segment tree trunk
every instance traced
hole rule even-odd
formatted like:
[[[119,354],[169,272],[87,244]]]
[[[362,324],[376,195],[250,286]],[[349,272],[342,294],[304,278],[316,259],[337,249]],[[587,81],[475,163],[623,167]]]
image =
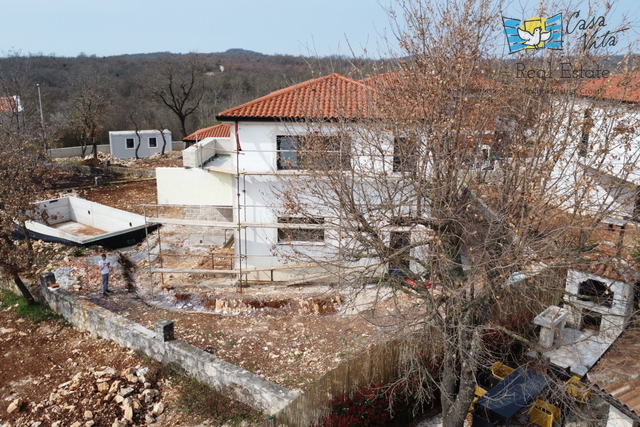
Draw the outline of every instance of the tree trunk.
[[[163,130],[161,128],[160,132],[163,140],[163,144],[161,152],[161,156],[164,156],[167,142],[166,139],[166,137]]]
[[[24,233],[25,239],[26,244],[27,242],[27,247],[29,251],[29,252],[33,252],[33,248],[30,236],[29,236],[25,221],[21,221],[20,226],[22,229]]]
[[[186,116],[182,115],[178,115],[180,121],[181,127],[182,137],[184,140],[188,134],[186,130]]]
[[[26,286],[22,281],[20,277],[16,274],[15,276],[14,274],[14,281],[16,285],[22,294],[26,301],[29,306],[34,305],[35,301],[33,297]]]

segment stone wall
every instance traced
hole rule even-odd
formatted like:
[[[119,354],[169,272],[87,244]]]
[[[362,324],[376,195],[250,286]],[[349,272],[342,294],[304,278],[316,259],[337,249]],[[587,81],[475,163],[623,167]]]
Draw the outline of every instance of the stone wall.
[[[155,178],[156,174],[155,170],[150,170],[110,166],[106,168],[86,166],[81,165],[58,163],[54,163],[53,166],[59,170],[78,175],[92,175],[99,176],[112,175],[117,177],[142,178]]]
[[[298,394],[265,379],[251,372],[216,357],[183,341],[172,339],[172,332],[168,332],[168,328],[172,328],[172,323],[167,321],[157,323],[155,332],[117,314],[111,312],[71,293],[61,289],[52,290],[47,287],[46,278],[43,274],[42,287],[42,295],[52,309],[64,317],[78,329],[90,332],[92,336],[112,340],[123,346],[142,352],[150,357],[163,363],[173,363],[183,368],[186,373],[202,382],[207,384],[250,406],[270,415],[276,414],[296,398]]]

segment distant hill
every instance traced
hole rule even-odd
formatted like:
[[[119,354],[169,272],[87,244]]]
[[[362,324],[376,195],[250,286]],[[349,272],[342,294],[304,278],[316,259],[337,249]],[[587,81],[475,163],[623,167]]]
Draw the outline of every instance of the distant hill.
[[[225,51],[224,54],[236,56],[267,56],[263,54],[258,52],[247,50],[239,48],[233,48]]]

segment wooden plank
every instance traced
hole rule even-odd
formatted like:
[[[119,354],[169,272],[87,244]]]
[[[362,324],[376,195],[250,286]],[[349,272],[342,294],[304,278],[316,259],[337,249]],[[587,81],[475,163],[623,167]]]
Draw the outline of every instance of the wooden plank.
[[[238,223],[233,222],[182,219],[159,217],[147,217],[147,222],[176,225],[197,226],[207,226],[224,228],[229,229],[238,229]],[[266,223],[240,222],[240,228],[272,228],[295,229],[323,229],[328,228],[329,224],[307,224],[285,223]]]
[[[240,270],[223,270],[201,269],[181,269],[159,268],[151,268],[151,273],[174,273],[197,274],[239,274]],[[242,274],[254,272],[267,271],[314,267],[318,265],[314,263],[309,263],[305,264],[301,264],[265,267],[255,267],[244,269],[242,270]]]
[[[205,275],[212,274],[240,274],[239,270],[222,270],[200,269],[183,269],[161,268],[151,268],[151,273],[157,273],[193,274],[201,274]],[[242,274],[246,273],[244,270]]]

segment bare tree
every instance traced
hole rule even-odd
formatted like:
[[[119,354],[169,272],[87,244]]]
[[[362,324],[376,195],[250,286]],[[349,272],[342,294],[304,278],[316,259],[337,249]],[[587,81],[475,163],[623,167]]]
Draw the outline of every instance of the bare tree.
[[[42,150],[41,141],[35,126],[27,128],[23,123],[31,123],[30,117],[21,122],[6,120],[0,114],[0,273],[12,279],[16,284],[30,305],[35,301],[20,278],[20,273],[29,270],[34,263],[34,256],[29,236],[25,233],[25,242],[14,241],[16,230],[18,226],[26,231],[26,222],[38,217],[38,213],[34,209],[32,203],[40,197],[45,189],[48,172]]]
[[[134,131],[136,135],[138,141],[135,148],[135,158],[139,160],[139,157],[138,152],[141,144],[140,129],[138,122],[135,117],[135,111],[129,115],[129,118],[134,125]]]
[[[293,245],[277,254],[301,262],[316,262],[338,277],[345,288],[362,289],[373,283],[395,292],[395,322],[382,326],[401,343],[404,355],[400,369],[404,375],[394,386],[427,399],[438,389],[445,426],[462,426],[472,401],[478,371],[487,368],[496,357],[490,342],[493,332],[517,340],[526,351],[539,349],[528,333],[531,316],[560,301],[564,286],[562,272],[569,266],[608,256],[594,243],[603,217],[620,215],[618,194],[600,195],[602,173],[616,148],[625,152],[624,167],[615,168],[616,180],[629,180],[640,155],[632,132],[620,132],[620,124],[638,126],[638,116],[618,109],[597,108],[599,117],[586,125],[585,107],[595,114],[596,100],[574,96],[581,79],[560,79],[560,53],[546,49],[537,53],[524,51],[508,62],[497,56],[504,37],[500,32],[502,12],[496,3],[482,0],[446,1],[401,0],[393,13],[401,22],[395,30],[402,51],[396,56],[394,72],[362,81],[368,88],[356,97],[330,99],[333,110],[342,112],[338,118],[323,115],[321,102],[308,101],[304,135],[296,137],[294,168],[307,169],[304,174],[278,177],[272,188],[278,197],[277,217],[303,217],[302,223],[324,226],[323,252]],[[581,50],[577,44],[567,48],[572,67],[594,66],[602,58]],[[597,127],[598,149],[591,149],[587,168],[579,158],[581,144],[592,127]],[[534,70],[534,74],[550,61],[556,78],[519,78],[518,69]],[[546,370],[547,361],[542,356],[534,360],[540,370]],[[505,320],[523,314],[524,325]],[[508,357],[526,360],[523,351]],[[290,133],[300,133],[298,122]]]
[[[205,69],[198,54],[190,54],[185,56],[173,55],[165,64],[158,64],[156,68],[152,73],[144,78],[147,91],[150,95],[160,101],[175,114],[180,123],[180,129],[183,137],[188,135],[186,122],[188,117],[196,112],[204,95],[204,83]]]
[[[77,139],[83,148],[82,151],[84,157],[86,146],[92,144],[92,152],[94,159],[97,159],[97,145],[101,134],[104,129],[105,120],[111,108],[111,98],[110,84],[108,79],[102,72],[88,72],[82,76],[78,81],[74,82],[72,92],[69,98],[70,117],[69,118],[76,130]]]

